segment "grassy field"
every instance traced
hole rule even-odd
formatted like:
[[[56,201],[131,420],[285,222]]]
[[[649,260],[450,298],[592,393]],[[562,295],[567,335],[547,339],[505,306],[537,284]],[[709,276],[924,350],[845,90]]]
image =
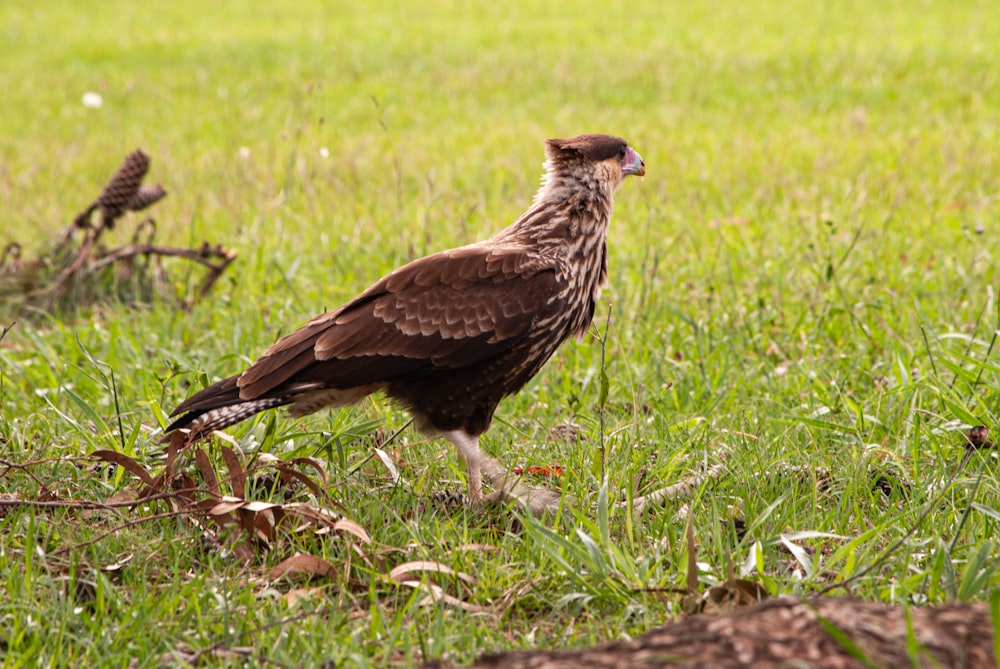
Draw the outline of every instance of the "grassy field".
[[[544,138],[597,131],[624,135],[646,159],[647,176],[622,187],[609,240],[611,281],[591,339],[566,346],[523,393],[504,402],[484,447],[508,464],[561,465],[560,485],[577,500],[552,520],[426,505],[430,493],[465,490],[461,467],[450,448],[405,428],[407,416],[379,398],[353,410],[294,420],[276,414],[230,430],[250,463],[315,455],[329,468],[323,497],[300,487],[293,496],[342,510],[372,537],[369,545],[349,533],[280,532],[245,561],[237,529],[212,541],[189,514],[171,513],[165,501],[119,510],[7,505],[0,516],[0,649],[4,666],[153,666],[197,659],[219,666],[274,663],[279,666],[410,666],[443,656],[462,664],[493,650],[587,644],[632,635],[680,615],[687,570],[686,518],[694,523],[701,588],[726,580],[726,562],[773,594],[812,594],[852,575],[851,594],[903,605],[992,599],[1000,590],[1000,491],[994,450],[966,451],[964,434],[973,425],[995,426],[1000,407],[996,249],[1000,226],[1000,15],[991,2],[606,2],[602,3],[378,2],[73,3],[8,0],[0,4],[0,197],[5,215],[0,238],[36,254],[91,201],[125,154],[140,146],[154,158],[150,178],[171,193],[155,210],[158,241],[175,245],[226,244],[240,254],[210,295],[185,312],[175,304],[200,275],[181,260],[165,263],[173,278],[162,297],[137,304],[104,303],[59,315],[16,314],[14,300],[0,305],[1,326],[17,322],[0,342],[0,495],[25,501],[104,502],[136,488],[135,476],[85,456],[113,449],[155,474],[164,465],[159,440],[162,416],[200,384],[237,372],[279,336],[414,256],[482,238],[513,220],[528,205],[538,183]],[[613,502],[696,475],[719,461],[725,473],[647,515],[630,514]],[[322,578],[275,577],[271,569],[296,552],[320,556],[335,568]],[[476,581],[412,567],[417,586],[394,583],[390,570],[419,560],[443,565]],[[121,221],[108,242],[126,243],[138,218]],[[559,440],[550,428],[573,422],[579,438]],[[430,603],[431,582],[456,601]],[[216,472],[226,472],[218,447],[206,451]],[[99,109],[83,106],[87,91],[103,96]],[[602,445],[609,481],[601,494]]]

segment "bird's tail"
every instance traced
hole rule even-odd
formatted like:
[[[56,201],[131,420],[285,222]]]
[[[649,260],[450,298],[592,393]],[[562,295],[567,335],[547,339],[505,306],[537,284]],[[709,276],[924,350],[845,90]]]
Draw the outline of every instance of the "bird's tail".
[[[176,430],[185,428],[190,430],[188,440],[195,441],[202,438],[216,430],[220,430],[240,422],[260,412],[291,403],[295,399],[293,394],[270,396],[251,399],[245,399],[240,396],[240,389],[237,383],[238,376],[234,376],[216,383],[200,391],[183,402],[171,413],[171,417],[180,416],[168,425],[161,443],[170,441],[171,433]]]

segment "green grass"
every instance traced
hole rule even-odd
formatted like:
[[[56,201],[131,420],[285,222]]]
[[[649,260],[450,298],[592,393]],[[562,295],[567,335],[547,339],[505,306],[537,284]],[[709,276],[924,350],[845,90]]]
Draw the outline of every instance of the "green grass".
[[[851,574],[854,595],[900,604],[996,599],[1000,496],[995,452],[983,450],[962,466],[964,432],[973,424],[994,427],[1000,412],[996,251],[1000,205],[1000,64],[1000,17],[990,2],[596,3],[565,10],[552,3],[223,3],[174,2],[167,5],[9,1],[0,5],[0,196],[5,214],[0,243],[16,240],[36,254],[88,204],[128,150],[141,146],[154,157],[151,176],[171,193],[155,210],[159,241],[179,245],[222,242],[241,253],[210,296],[185,313],[168,296],[139,307],[106,303],[66,318],[24,318],[0,341],[0,493],[34,500],[106,501],[133,482],[125,472],[81,459],[98,448],[122,451],[156,473],[160,467],[158,418],[203,381],[236,372],[274,340],[324,308],[334,307],[391,268],[417,255],[481,238],[507,224],[527,206],[537,186],[544,138],[597,130],[625,135],[646,159],[648,175],[621,190],[609,242],[612,284],[598,312],[601,330],[610,310],[603,415],[611,500],[618,500],[642,471],[646,487],[676,482],[725,457],[726,475],[644,517],[600,508],[601,345],[593,338],[566,346],[523,393],[504,402],[484,445],[505,462],[565,466],[562,485],[583,502],[545,523],[496,514],[423,508],[426,493],[465,488],[454,452],[407,429],[388,445],[406,485],[393,485],[371,442],[404,426],[407,417],[384,401],[297,421],[272,416],[232,430],[246,451],[329,457],[329,492],[374,539],[361,560],[341,537],[284,536],[245,565],[183,518],[149,519],[162,504],[119,513],[20,506],[0,518],[0,646],[5,666],[153,666],[164,656],[219,649],[214,665],[240,664],[244,647],[259,663],[404,666],[443,656],[466,663],[485,651],[583,644],[635,634],[678,615],[686,575],[685,508],[693,517],[703,586],[724,581],[728,557],[772,593],[814,593]],[[414,559],[441,562],[478,580],[463,599],[490,612],[421,604],[422,595],[381,578],[394,566]],[[309,583],[269,578],[269,569],[299,549],[338,564],[337,575]],[[585,440],[568,443],[549,438],[549,428],[568,420],[582,425]],[[180,293],[199,275],[179,261],[168,265]],[[898,485],[888,498],[871,486],[874,471]],[[105,106],[87,110],[80,101],[86,91],[101,92]],[[285,598],[295,588],[314,588],[298,605]],[[112,239],[125,242],[135,222],[125,220]],[[4,326],[15,319],[10,305],[0,305]],[[728,520],[744,517],[744,537]],[[437,577],[451,595],[461,586]]]

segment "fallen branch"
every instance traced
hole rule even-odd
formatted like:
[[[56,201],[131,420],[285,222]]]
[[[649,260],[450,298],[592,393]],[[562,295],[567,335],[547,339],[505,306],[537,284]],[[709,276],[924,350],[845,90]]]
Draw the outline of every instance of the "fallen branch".
[[[912,607],[904,608],[846,598],[820,598],[802,601],[787,596],[715,615],[700,615],[654,629],[628,642],[616,642],[569,651],[559,650],[523,651],[484,656],[473,667],[515,669],[624,669],[634,667],[668,666],[674,668],[712,667],[718,669],[788,667],[808,666],[814,669],[849,669],[869,667],[959,667],[981,669],[996,667],[991,618],[987,604],[952,604],[928,608]],[[452,665],[440,661],[425,665],[425,669],[442,669]]]
[[[205,242],[199,249],[169,247],[148,243],[146,244],[130,244],[111,250],[89,265],[87,270],[93,273],[115,263],[129,261],[138,256],[182,257],[205,266],[209,271],[197,293],[198,298],[204,297],[225,270],[237,257],[237,252],[219,245],[212,246]],[[193,299],[189,299],[187,304],[189,308],[193,303]],[[215,263],[212,259],[218,259]]]

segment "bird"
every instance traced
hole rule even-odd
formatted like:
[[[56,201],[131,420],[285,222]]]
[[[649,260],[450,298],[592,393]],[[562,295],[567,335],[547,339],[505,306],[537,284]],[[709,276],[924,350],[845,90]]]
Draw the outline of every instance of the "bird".
[[[602,134],[584,134],[571,138],[546,140],[542,180],[529,208],[509,226],[485,240],[418,258],[387,274],[344,305],[319,315],[275,342],[245,370],[198,391],[174,408],[163,441],[179,430],[187,430],[186,443],[192,443],[267,410],[286,406],[290,417],[306,416],[322,409],[347,407],[380,390],[410,413],[418,431],[453,443],[467,470],[468,502],[477,506],[500,498],[514,498],[536,513],[559,503],[554,491],[541,492],[508,482],[507,471],[481,450],[480,443],[501,400],[521,390],[568,338],[582,339],[589,330],[601,292],[608,282],[607,233],[613,210],[613,196],[628,175],[645,176],[645,161],[623,138]],[[483,472],[496,491],[487,497],[483,492]]]

